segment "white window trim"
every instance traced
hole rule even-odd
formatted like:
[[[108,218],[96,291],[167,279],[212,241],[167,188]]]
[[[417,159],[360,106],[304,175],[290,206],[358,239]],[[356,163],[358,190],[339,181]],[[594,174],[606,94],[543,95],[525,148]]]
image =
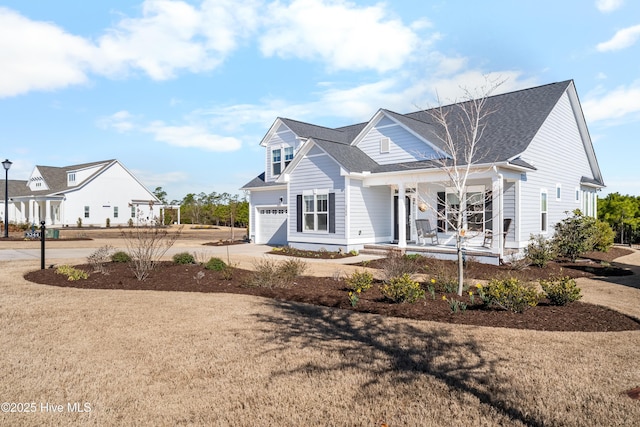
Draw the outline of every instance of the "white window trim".
[[[482,226],[482,230],[475,230],[474,233],[480,233],[485,231],[487,222],[486,215],[486,192],[491,191],[491,187],[487,187],[480,185],[475,185],[471,186],[467,186],[465,193],[467,196],[471,193],[482,193],[483,207],[482,211],[483,217]],[[453,187],[447,187],[445,190],[445,198],[444,202],[445,208],[445,222],[446,232],[455,232],[455,229],[451,229],[452,225],[448,221],[450,211],[448,201],[448,194],[455,194],[457,197],[457,190]],[[466,200],[461,202],[460,211],[464,213],[463,218],[463,223],[462,225],[463,229],[468,230],[468,216],[471,212],[466,211]]]
[[[549,227],[549,204],[548,191],[545,189],[540,190],[539,208],[540,216],[539,215],[540,222],[540,230],[541,234],[547,234]],[[546,200],[546,208],[543,212],[542,207],[542,196],[544,193]],[[546,228],[543,229],[542,215],[545,214],[546,224]]]
[[[329,234],[329,217],[330,213],[329,204],[329,190],[325,189],[317,189],[315,190],[307,190],[303,191],[302,204],[302,218],[303,226],[302,233],[321,234]],[[318,214],[324,214],[326,211],[318,212],[317,207],[318,206],[317,202],[318,196],[326,196],[327,206],[326,214],[327,218],[326,224],[327,224],[326,230],[317,230],[318,222]],[[305,198],[313,195],[314,211],[309,213],[306,209],[306,202]],[[314,216],[314,229],[306,229],[306,216],[312,213]]]
[[[272,147],[270,154],[270,162],[271,172],[272,176],[278,176],[282,173],[282,169],[283,151],[281,147]],[[279,151],[279,160],[275,162],[274,157],[275,151]],[[275,172],[274,167],[277,164],[281,165],[280,166],[280,171],[277,173]]]
[[[386,137],[382,137],[380,140],[380,152],[381,154],[390,152],[390,138]]]

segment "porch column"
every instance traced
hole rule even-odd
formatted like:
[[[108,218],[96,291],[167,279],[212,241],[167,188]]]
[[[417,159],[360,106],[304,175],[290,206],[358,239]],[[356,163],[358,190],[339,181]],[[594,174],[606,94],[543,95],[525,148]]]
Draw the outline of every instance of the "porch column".
[[[52,224],[51,219],[51,203],[49,199],[48,198],[45,202],[45,218],[44,218],[46,225],[50,225]]]
[[[407,247],[406,224],[404,223],[406,220],[406,214],[405,191],[405,183],[399,183],[398,186],[398,247],[403,249]]]
[[[494,253],[497,253],[493,249],[496,248],[495,242],[497,244],[497,251],[502,260],[504,253],[504,247],[503,224],[504,220],[503,197],[503,178],[502,174],[496,174],[498,175],[492,178],[493,210],[497,211],[497,215],[494,215],[493,226],[493,238],[492,249]]]

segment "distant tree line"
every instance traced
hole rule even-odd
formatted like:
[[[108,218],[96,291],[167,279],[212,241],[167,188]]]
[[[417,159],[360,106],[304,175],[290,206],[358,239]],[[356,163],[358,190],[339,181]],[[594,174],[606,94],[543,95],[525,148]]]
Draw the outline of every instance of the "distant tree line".
[[[618,192],[609,194],[604,198],[598,200],[598,218],[608,223],[616,234],[615,243],[636,244],[640,243],[640,196],[620,195]]]
[[[157,187],[153,193],[163,204],[180,205],[180,219],[182,224],[194,224],[241,227],[244,228],[248,226],[249,218],[249,204],[245,197],[240,198],[240,196],[236,194],[214,192],[207,194],[203,192],[198,194],[190,193],[185,196],[182,200],[167,201],[167,194],[161,187]],[[165,224],[169,224],[177,221],[177,211],[165,210]]]

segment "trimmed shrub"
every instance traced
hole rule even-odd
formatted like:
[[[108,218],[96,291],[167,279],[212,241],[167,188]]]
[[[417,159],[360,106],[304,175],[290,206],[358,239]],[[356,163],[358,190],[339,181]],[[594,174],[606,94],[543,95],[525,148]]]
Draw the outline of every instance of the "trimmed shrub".
[[[205,269],[210,270],[217,271],[221,271],[225,270],[227,266],[225,262],[219,258],[213,257],[212,256],[204,266]]]
[[[346,283],[348,288],[354,291],[359,291],[364,292],[370,289],[372,285],[374,277],[371,272],[365,271],[356,271],[346,278]]]
[[[555,250],[553,242],[540,235],[530,235],[529,243],[525,251],[525,256],[532,265],[539,267],[545,267],[549,261],[555,259]]]
[[[131,261],[131,258],[129,254],[123,251],[118,251],[111,255],[111,260],[112,262],[121,263],[126,263]]]
[[[186,252],[182,252],[180,253],[176,253],[173,257],[173,262],[177,264],[184,264],[182,265],[191,264],[195,264],[195,258],[190,253]]]
[[[582,297],[580,288],[576,284],[575,280],[568,277],[561,277],[548,280],[540,280],[540,284],[544,292],[552,305],[563,306],[569,303],[577,300]]]
[[[541,297],[537,290],[531,286],[521,284],[519,280],[515,278],[507,279],[494,279],[484,286],[477,286],[479,295],[487,306],[496,306],[506,310],[518,313],[522,312],[530,307],[535,307],[538,303]]]
[[[401,276],[395,277],[390,279],[389,283],[380,286],[381,293],[387,298],[395,303],[413,303],[425,297],[425,292],[418,282],[414,281],[409,274],[404,274]]]

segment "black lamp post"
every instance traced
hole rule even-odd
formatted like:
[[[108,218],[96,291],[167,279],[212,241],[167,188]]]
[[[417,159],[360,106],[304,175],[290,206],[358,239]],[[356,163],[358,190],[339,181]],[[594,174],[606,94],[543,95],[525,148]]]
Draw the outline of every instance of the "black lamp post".
[[[8,227],[9,223],[8,218],[8,171],[13,163],[7,159],[1,163],[5,170],[5,204],[4,227],[4,237],[8,239]]]

